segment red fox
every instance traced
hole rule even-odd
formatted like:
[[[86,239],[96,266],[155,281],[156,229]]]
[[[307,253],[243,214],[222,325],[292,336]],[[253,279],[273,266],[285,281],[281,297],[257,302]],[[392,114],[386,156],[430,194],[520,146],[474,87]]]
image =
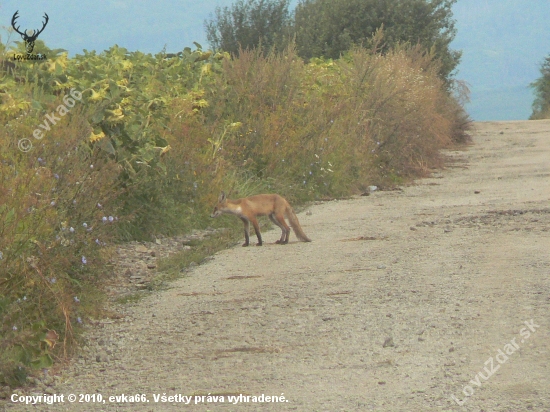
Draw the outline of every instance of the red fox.
[[[285,221],[284,216],[287,217],[298,239],[305,242],[311,242],[302,229],[296,215],[287,200],[278,194],[262,194],[234,200],[227,199],[223,190],[218,198],[218,202],[211,215],[211,219],[224,213],[238,216],[244,223],[245,242],[242,246],[244,247],[249,246],[249,224],[252,223],[258,240],[257,246],[262,246],[262,240],[257,219],[257,216],[268,215],[271,221],[282,230],[281,238],[274,243],[280,244],[287,244],[289,239],[290,228]]]

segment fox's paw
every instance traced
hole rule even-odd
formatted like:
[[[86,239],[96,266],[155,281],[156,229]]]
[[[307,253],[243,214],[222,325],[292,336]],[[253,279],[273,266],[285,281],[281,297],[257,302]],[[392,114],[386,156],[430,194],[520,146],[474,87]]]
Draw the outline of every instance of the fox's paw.
[[[249,243],[244,243],[243,242],[242,247],[248,247],[249,245]]]
[[[256,246],[262,246],[262,243],[257,243]]]

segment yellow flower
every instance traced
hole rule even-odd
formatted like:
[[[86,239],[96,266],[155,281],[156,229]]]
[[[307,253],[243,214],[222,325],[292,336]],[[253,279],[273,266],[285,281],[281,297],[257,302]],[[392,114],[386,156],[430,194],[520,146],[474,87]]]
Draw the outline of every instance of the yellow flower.
[[[98,141],[106,137],[106,136],[102,130],[100,133],[96,134],[92,131],[89,137],[90,142],[93,142]]]
[[[113,110],[105,110],[106,114],[107,113],[112,115],[110,117],[106,119],[107,122],[116,123],[121,121],[124,117],[124,115],[121,107],[120,106]]]
[[[92,90],[92,95],[87,99],[90,101],[94,102],[103,100],[106,96],[105,90],[100,90],[100,92],[96,92],[95,90]]]
[[[196,59],[195,62],[203,61],[208,59],[212,54],[211,50],[206,52],[202,52]]]
[[[203,65],[201,69],[201,76],[210,74],[211,70],[211,64],[209,63],[204,65]]]
[[[219,60],[226,59],[230,59],[230,54],[227,52],[222,52],[224,53],[217,52],[214,56],[215,59]]]
[[[132,69],[133,67],[133,66],[132,62],[128,61],[129,60],[125,60],[121,62],[122,66],[122,70],[124,71],[128,71]]]
[[[56,65],[59,65],[63,70],[67,68],[68,62],[68,53],[62,53],[56,60],[47,63],[48,67],[48,72],[52,73],[56,72]]]
[[[200,108],[204,108],[209,106],[209,104],[205,99],[201,99],[201,100],[195,102],[194,105],[196,107]]]

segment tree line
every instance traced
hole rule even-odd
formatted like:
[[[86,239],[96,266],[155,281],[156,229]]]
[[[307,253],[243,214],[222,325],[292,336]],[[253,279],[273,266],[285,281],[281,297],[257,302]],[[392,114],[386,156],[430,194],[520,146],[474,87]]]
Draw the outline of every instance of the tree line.
[[[544,60],[540,67],[541,77],[529,85],[534,89],[535,97],[533,105],[533,111],[530,119],[539,119],[550,118],[550,54]]]
[[[221,50],[237,55],[242,50],[259,48],[265,52],[273,50],[281,51],[291,43],[295,43],[298,55],[306,60],[322,57],[336,59],[353,47],[359,45],[369,47],[376,31],[383,28],[383,43],[379,45],[379,51],[383,53],[400,44],[406,43],[414,45],[418,44],[440,61],[439,76],[448,82],[451,78],[460,60],[461,52],[450,48],[450,44],[455,37],[456,31],[451,9],[456,0],[300,0],[294,11],[289,10],[290,0],[238,0],[230,6],[218,7],[205,23],[207,38],[213,50]]]

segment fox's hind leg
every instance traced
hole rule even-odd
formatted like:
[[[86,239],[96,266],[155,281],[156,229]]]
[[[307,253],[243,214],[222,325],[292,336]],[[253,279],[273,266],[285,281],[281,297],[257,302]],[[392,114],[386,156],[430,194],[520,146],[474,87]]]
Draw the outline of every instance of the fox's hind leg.
[[[275,214],[274,213],[270,213],[272,214],[269,214],[269,218],[274,224],[280,228],[282,232],[281,237],[281,238],[274,243],[279,244],[280,244],[284,242],[285,237],[286,233],[285,227],[275,218]]]
[[[289,239],[290,229],[290,228],[286,223],[283,214],[277,214],[273,213],[269,215],[269,216],[273,223],[274,223],[279,227],[281,228],[282,232],[280,240],[276,241],[277,244],[287,244]]]

